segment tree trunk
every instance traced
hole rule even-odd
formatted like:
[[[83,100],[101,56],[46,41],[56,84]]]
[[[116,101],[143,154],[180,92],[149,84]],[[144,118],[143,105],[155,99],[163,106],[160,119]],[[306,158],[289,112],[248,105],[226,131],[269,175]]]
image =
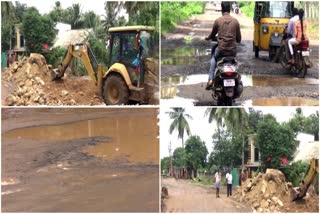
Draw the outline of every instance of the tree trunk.
[[[182,148],[184,148],[184,144],[183,135],[182,138]]]
[[[242,132],[242,170],[244,170],[244,137]]]
[[[314,141],[319,141],[319,133],[317,133],[319,132],[315,133],[314,137]]]

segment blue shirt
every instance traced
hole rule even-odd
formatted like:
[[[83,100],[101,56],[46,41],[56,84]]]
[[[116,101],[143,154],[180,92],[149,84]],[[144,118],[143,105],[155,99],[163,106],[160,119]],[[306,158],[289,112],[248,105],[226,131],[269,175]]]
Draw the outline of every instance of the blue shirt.
[[[291,34],[295,39],[295,34],[294,30],[295,32],[294,25],[295,27],[295,22],[299,20],[299,16],[297,15],[296,15],[290,19],[287,30],[287,33]]]

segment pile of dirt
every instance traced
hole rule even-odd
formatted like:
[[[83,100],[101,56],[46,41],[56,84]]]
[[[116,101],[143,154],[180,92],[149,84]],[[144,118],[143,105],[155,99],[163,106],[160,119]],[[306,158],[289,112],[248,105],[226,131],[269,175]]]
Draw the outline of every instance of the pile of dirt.
[[[245,182],[241,186],[232,197],[240,202],[247,202],[251,206],[254,211],[259,212],[278,212],[283,207],[286,202],[290,201],[292,185],[286,182],[284,174],[280,171],[275,169],[267,169],[266,174],[259,173],[258,176],[253,179],[249,179]]]
[[[58,81],[51,81],[52,66],[47,64],[45,58],[41,55],[32,53],[29,57],[25,57],[21,60],[14,63],[6,70],[2,73],[2,87],[5,92],[2,96],[4,102],[3,105],[14,106],[39,105],[103,105],[102,97],[96,95],[96,88],[91,80],[77,77],[67,76]],[[4,88],[10,84],[11,88]]]

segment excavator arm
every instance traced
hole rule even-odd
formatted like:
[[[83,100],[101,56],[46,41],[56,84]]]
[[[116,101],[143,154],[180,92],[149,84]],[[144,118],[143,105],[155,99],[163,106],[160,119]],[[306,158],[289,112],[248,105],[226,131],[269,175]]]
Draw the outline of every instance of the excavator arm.
[[[52,79],[52,80],[56,80],[62,78],[64,75],[64,73],[74,57],[80,59],[85,67],[88,73],[92,80],[94,80],[95,84],[98,85],[102,78],[103,72],[103,70],[102,65],[98,65],[97,61],[94,56],[93,53],[88,44],[84,43],[81,43],[77,44],[70,44],[68,47],[63,60],[61,64],[60,64],[58,68],[53,70]]]
[[[314,179],[319,172],[319,160],[317,159],[313,159],[310,161],[310,165],[308,169],[305,177],[300,186],[301,187],[296,188],[296,194],[294,198],[293,197],[293,201],[301,199],[306,196],[308,189],[312,183]]]

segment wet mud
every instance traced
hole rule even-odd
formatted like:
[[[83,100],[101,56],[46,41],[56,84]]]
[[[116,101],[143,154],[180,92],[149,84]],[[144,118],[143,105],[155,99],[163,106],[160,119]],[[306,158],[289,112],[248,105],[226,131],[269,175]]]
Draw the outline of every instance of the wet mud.
[[[213,11],[209,2],[203,14],[195,16],[176,26],[176,29],[171,33],[166,34],[162,36],[162,63],[161,67],[162,85],[161,93],[162,103],[168,104],[181,102],[193,105],[215,105],[212,99],[210,91],[204,90],[204,86],[207,81],[207,75],[210,64],[210,51],[212,44],[203,39],[211,33],[213,21],[221,15],[221,13]],[[252,76],[252,83],[245,86],[251,87],[244,89],[243,97],[237,100],[238,105],[246,105],[248,100],[252,100],[257,98],[253,92],[248,91],[255,87],[259,88],[259,98],[288,97],[286,96],[298,97],[315,101],[319,101],[319,42],[316,38],[311,40],[311,60],[314,66],[308,70],[305,81],[297,78],[289,71],[283,69],[279,63],[270,62],[268,56],[268,52],[264,51],[259,51],[259,58],[255,58],[252,46],[253,36],[253,21],[241,14],[238,15],[230,14],[239,20],[242,36],[242,40],[237,49],[238,71],[243,75],[246,82],[245,75]],[[172,84],[168,84],[168,78],[178,80],[177,76],[181,76],[187,81],[198,75],[203,75],[201,82],[197,82],[186,84],[180,81],[175,88]],[[282,105],[291,105],[290,102],[277,102]],[[269,87],[274,87],[271,93]],[[246,97],[249,95],[254,95],[251,97]]]
[[[117,117],[102,113],[98,110],[82,109],[63,110],[59,113],[58,109],[47,109],[45,114],[34,114],[38,110],[32,109],[17,109],[17,114],[25,112],[25,116],[19,117],[18,121],[24,121],[24,127],[14,126],[18,118],[3,118],[2,124],[12,123],[10,130],[2,130],[2,211],[37,212],[132,212],[158,212],[159,208],[158,154],[159,150],[158,140],[157,109],[148,109],[144,112],[140,110],[144,115],[134,111],[130,114],[125,110],[117,109],[119,114]],[[29,118],[33,113],[35,121],[44,121],[54,116],[55,122],[49,125],[43,125],[39,122],[30,126]],[[79,122],[79,114],[89,117]],[[13,109],[2,111],[13,113]],[[94,111],[98,119],[91,116]],[[78,119],[73,117],[78,115]]]
[[[310,91],[315,91],[318,87],[319,82],[318,79],[310,78],[293,78],[289,76],[277,76],[255,75],[242,75],[242,79],[244,87],[243,95],[238,99],[237,98],[235,105],[256,106],[269,106],[276,105],[283,106],[312,106],[319,105],[318,100],[318,93],[314,92],[310,94]],[[181,75],[170,77],[166,77],[162,79],[161,95],[162,101],[165,105],[175,105],[179,100],[179,104],[200,106],[207,105],[216,105],[216,103],[212,97],[212,92],[205,90],[207,75],[198,74],[198,75],[183,76]],[[279,91],[283,92],[279,97]],[[304,95],[308,92],[308,96]]]

